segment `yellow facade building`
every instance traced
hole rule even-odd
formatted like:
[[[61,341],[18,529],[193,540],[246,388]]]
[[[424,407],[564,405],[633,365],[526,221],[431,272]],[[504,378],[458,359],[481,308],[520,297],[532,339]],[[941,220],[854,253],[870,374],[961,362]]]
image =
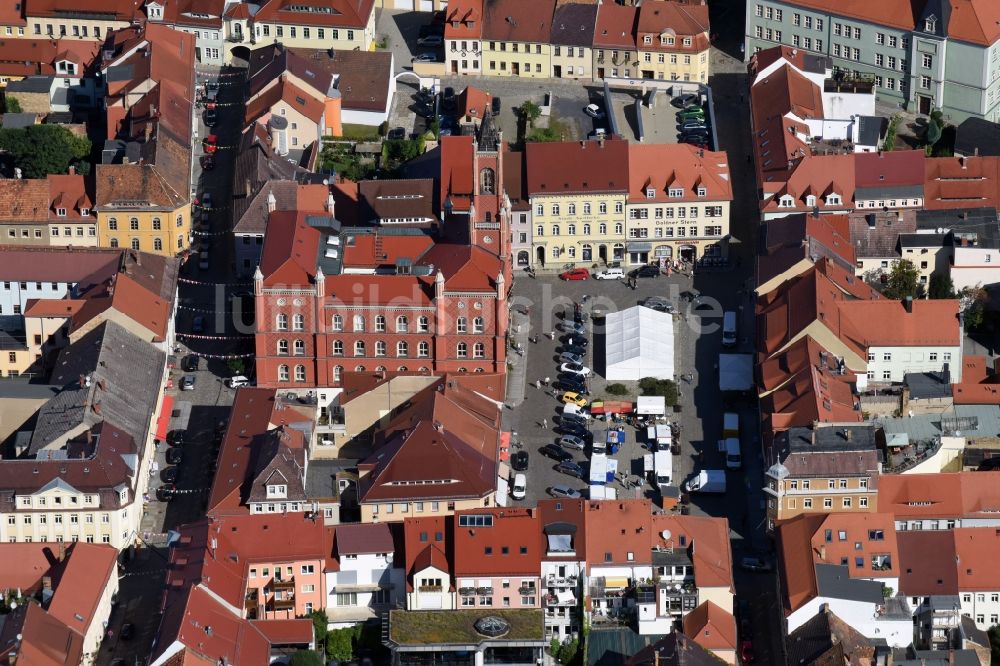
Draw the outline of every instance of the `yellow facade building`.
[[[26,3],[25,12],[26,36],[37,38],[44,37],[65,37],[103,41],[111,31],[126,28],[145,19],[141,4],[128,0],[107,0],[89,5],[84,10],[75,0],[39,0],[35,2]]]
[[[708,79],[710,43],[708,5],[686,4],[671,2],[647,2],[639,7],[636,44],[638,51],[638,72],[641,79],[686,81],[706,83]]]
[[[272,0],[262,6],[253,18],[253,34],[258,43],[280,42],[287,47],[298,48],[348,50],[373,50],[375,43],[375,5],[373,0],[350,2],[346,0],[314,0],[307,6],[293,0]]]
[[[489,76],[503,76],[533,78],[547,78],[551,76],[551,24],[553,13],[553,3],[548,0],[536,2],[524,2],[520,0],[494,0],[484,6],[484,22],[482,40],[482,74]]]
[[[625,232],[627,192],[628,142],[618,139],[596,141],[545,143],[529,143],[526,148],[528,193],[534,227],[532,238],[533,247],[532,264],[536,269],[559,268],[568,265],[587,267],[625,260]]]

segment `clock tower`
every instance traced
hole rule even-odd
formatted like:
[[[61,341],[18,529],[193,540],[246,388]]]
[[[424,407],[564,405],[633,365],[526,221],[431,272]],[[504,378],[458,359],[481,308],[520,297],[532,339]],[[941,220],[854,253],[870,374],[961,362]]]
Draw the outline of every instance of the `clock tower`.
[[[502,132],[497,128],[492,114],[487,110],[478,130],[474,147],[473,165],[473,193],[469,216],[469,239],[471,245],[480,247],[496,255],[504,262],[506,272],[510,270],[510,203],[505,191],[503,181],[503,155],[506,148],[502,138]]]

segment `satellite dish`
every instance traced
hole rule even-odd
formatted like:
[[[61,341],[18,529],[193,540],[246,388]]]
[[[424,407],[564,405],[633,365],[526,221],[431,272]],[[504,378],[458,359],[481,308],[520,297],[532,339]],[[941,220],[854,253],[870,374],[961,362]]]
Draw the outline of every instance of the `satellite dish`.
[[[661,536],[664,540],[668,540],[670,539],[672,535],[670,531],[671,530],[664,530],[661,532]]]

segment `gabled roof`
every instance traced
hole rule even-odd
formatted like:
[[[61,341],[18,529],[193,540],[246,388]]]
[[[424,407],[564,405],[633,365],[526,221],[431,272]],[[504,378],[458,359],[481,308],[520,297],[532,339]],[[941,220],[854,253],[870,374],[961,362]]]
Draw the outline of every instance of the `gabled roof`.
[[[433,566],[450,573],[451,567],[448,561],[448,555],[452,550],[452,521],[445,516],[405,518],[403,525],[404,537],[405,571],[408,591],[412,591],[412,575],[417,571]]]
[[[350,554],[366,554],[393,553],[395,546],[392,532],[389,525],[384,523],[376,524],[344,524],[336,526],[335,543],[335,550],[339,556]]]
[[[948,208],[989,207],[996,208],[1000,203],[1000,157],[947,157],[929,158],[925,160],[925,208],[932,210]]]
[[[294,0],[270,0],[262,5],[254,17],[255,22],[262,22],[292,25],[307,25],[332,27],[364,28],[374,8],[374,0],[311,0],[311,5],[303,5]]]
[[[924,474],[887,475],[880,477],[879,492],[879,510],[892,511],[898,520],[922,519],[988,518],[1000,511],[1000,472],[972,472]]]
[[[489,508],[456,512],[452,519],[455,523],[454,532],[454,573],[455,577],[512,575],[537,576],[540,569],[541,552],[538,541],[535,537],[541,528],[537,513],[531,509],[507,508]],[[459,522],[462,515],[486,515],[492,518],[491,525],[473,529],[460,527]]]
[[[560,194],[598,192],[628,192],[629,143],[624,140],[611,138],[603,141],[557,142],[548,143],[530,142],[526,145],[525,153],[527,162],[528,190],[530,195]]]
[[[846,270],[853,270],[856,260],[849,233],[849,217],[842,214],[815,215],[805,214],[794,214],[764,222],[760,239],[761,251],[758,255],[757,268],[758,293],[767,293],[763,287],[772,281],[783,276],[787,279],[806,270],[822,258],[828,258]]]
[[[788,636],[788,663],[821,665],[874,663],[875,651],[873,641],[867,638],[827,608],[802,624]]]
[[[737,646],[737,635],[736,622],[733,614],[723,609],[712,601],[705,601],[692,611],[683,617],[682,621],[684,634],[707,650],[714,651],[722,651],[735,650]]]
[[[681,37],[693,37],[692,45],[687,47],[679,40],[667,50],[690,50],[700,51],[709,48],[709,12],[707,3],[703,4],[672,2],[649,2],[640,4],[637,31],[640,50],[659,48],[658,40],[654,39],[652,45],[644,45],[641,39],[642,35],[675,35]]]
[[[629,200],[635,203],[682,203],[694,201],[731,201],[733,196],[727,155],[723,152],[705,151],[688,144],[644,144],[632,143],[628,147]],[[683,190],[682,196],[669,196],[670,190]],[[648,190],[653,190],[654,198],[648,197]],[[704,195],[699,194],[700,189],[704,190]]]
[[[636,46],[636,28],[639,12],[638,7],[634,5],[622,5],[615,3],[602,2],[598,6],[598,10],[594,35],[594,48],[607,47],[634,50]]]
[[[371,455],[360,463],[359,499],[363,502],[376,502],[389,500],[432,500],[463,497],[483,497],[495,491],[497,482],[500,417],[498,404],[462,386],[461,377],[446,377],[411,397],[411,405],[376,435],[376,447]]]
[[[899,234],[913,234],[917,229],[916,213],[913,209],[896,211],[877,211],[852,213],[849,217],[850,229],[850,242],[858,258],[898,258]]]
[[[474,164],[475,141],[473,136],[469,135],[442,137],[440,144],[441,163],[440,190],[440,200],[443,207],[449,202],[453,205],[455,210],[462,211],[469,210],[474,192]]]
[[[260,269],[264,276],[266,285],[276,284],[293,285],[309,285],[316,272],[319,247],[321,236],[319,230],[306,223],[306,213],[302,211],[276,211],[270,213],[260,263]]]
[[[322,119],[325,109],[323,99],[316,96],[315,92],[306,90],[296,85],[286,78],[282,76],[261,92],[247,104],[245,112],[245,123],[249,124],[262,118],[266,115],[272,113],[275,106],[282,102],[311,121],[318,124]]]
[[[553,14],[551,34],[551,44],[557,45],[578,46],[590,48],[593,42],[599,3],[591,4],[572,2],[563,4],[557,4]]]
[[[102,20],[119,21],[128,23],[144,19],[141,0],[33,0],[26,5],[25,15],[30,18],[62,18],[68,15],[77,15],[82,13],[98,17]]]
[[[444,39],[476,39],[481,36],[483,28],[483,0],[454,0],[446,6]]]
[[[485,4],[483,38],[489,40],[522,42],[548,44],[550,39],[553,12],[555,7],[555,0],[539,0],[532,2],[524,2],[520,0],[492,0]]]
[[[851,512],[828,514],[809,540],[814,563],[843,565],[846,561],[849,568],[849,575],[853,578],[896,578],[900,571],[896,534],[893,513],[873,513]],[[873,569],[872,556],[887,554],[890,558],[887,565],[880,569]],[[858,567],[855,560],[862,557],[863,567]]]

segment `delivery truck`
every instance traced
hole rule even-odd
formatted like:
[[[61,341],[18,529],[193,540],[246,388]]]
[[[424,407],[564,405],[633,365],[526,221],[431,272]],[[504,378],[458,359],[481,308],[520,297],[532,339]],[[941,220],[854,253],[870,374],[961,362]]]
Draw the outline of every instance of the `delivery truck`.
[[[740,444],[740,440],[735,437],[730,437],[725,439],[719,440],[718,445],[718,450],[725,456],[726,466],[729,469],[737,469],[741,468],[742,464]]]
[[[698,492],[705,493],[714,493],[721,494],[726,492],[726,475],[724,470],[718,470],[706,469],[698,472],[684,484],[684,491],[690,493]]]
[[[654,454],[654,473],[656,486],[662,491],[672,484],[672,456],[670,451],[656,451]]]

